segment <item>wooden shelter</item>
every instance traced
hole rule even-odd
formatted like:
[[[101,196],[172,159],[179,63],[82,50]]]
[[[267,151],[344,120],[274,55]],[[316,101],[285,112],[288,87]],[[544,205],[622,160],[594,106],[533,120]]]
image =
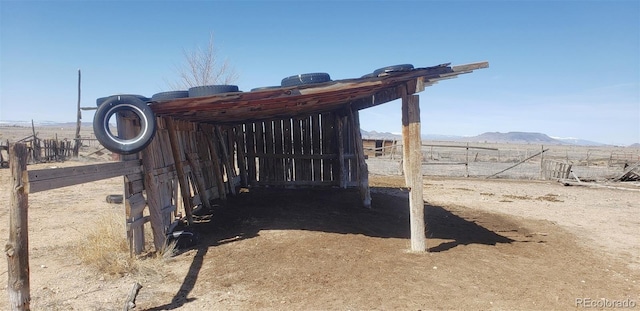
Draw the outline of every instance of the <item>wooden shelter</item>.
[[[243,187],[359,187],[363,206],[371,206],[368,182],[368,173],[359,122],[358,111],[402,98],[403,122],[403,153],[407,184],[411,188],[412,228],[412,250],[424,250],[424,228],[421,174],[408,174],[421,171],[419,106],[417,93],[441,80],[453,78],[488,66],[487,61],[459,66],[440,65],[397,72],[383,73],[375,77],[339,80],[318,84],[267,89],[249,92],[238,92],[154,102],[149,104],[157,119],[157,132],[151,143],[140,153],[120,157],[122,163],[53,170],[29,171],[27,191],[36,192],[116,176],[124,176],[124,196],[126,209],[127,231],[132,253],[142,253],[144,245],[143,224],[150,220],[156,249],[165,247],[166,237],[178,222],[185,220],[191,224],[193,208],[203,207],[210,208],[213,200],[224,199],[229,195],[234,195]],[[125,138],[135,136],[139,128],[139,119],[126,113],[118,113],[118,135]]]
[[[28,212],[28,194],[118,176],[124,176],[124,195],[126,210],[127,233],[132,253],[142,253],[144,245],[143,225],[150,220],[156,250],[163,250],[169,233],[182,221],[193,222],[193,209],[202,206],[210,209],[213,200],[236,194],[240,187],[359,187],[363,206],[371,207],[367,167],[357,111],[402,98],[403,165],[409,194],[411,237],[411,250],[426,251],[425,235],[421,147],[419,97],[415,94],[442,80],[488,67],[487,62],[455,66],[446,64],[397,72],[385,72],[374,77],[341,80],[315,84],[179,99],[149,104],[157,119],[157,131],[151,143],[140,153],[122,156],[120,162],[53,169],[27,170],[26,165],[28,153],[25,144],[16,143],[9,147],[11,177],[10,238],[5,248],[9,264],[9,292],[12,309],[29,308]],[[141,120],[122,111],[118,116],[118,136],[125,139],[137,136]]]

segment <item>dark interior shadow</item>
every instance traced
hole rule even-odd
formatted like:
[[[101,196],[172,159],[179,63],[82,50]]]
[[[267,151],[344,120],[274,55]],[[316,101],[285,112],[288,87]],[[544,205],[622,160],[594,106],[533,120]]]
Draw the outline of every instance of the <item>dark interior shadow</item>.
[[[394,188],[372,188],[372,209],[361,208],[360,196],[356,190],[346,189],[271,189],[252,189],[247,193],[242,193],[233,197],[228,197],[226,201],[216,201],[213,210],[203,212],[196,217],[197,222],[188,228],[200,236],[196,254],[181,287],[169,304],[153,308],[148,310],[169,310],[178,308],[193,300],[187,298],[194,286],[203,263],[203,259],[209,247],[257,237],[261,230],[305,230],[344,234],[359,234],[380,238],[410,238],[408,193],[406,189]],[[448,240],[439,245],[429,248],[429,252],[440,252],[449,250],[457,246],[473,244],[494,245],[498,243],[510,243],[514,241],[482,226],[474,221],[457,215],[442,207],[425,204],[425,220],[427,238]]]
[[[304,230],[346,234],[360,234],[372,237],[385,238],[410,238],[408,194],[407,190],[396,188],[372,188],[372,209],[361,208],[359,192],[351,189],[326,189],[320,188],[303,190],[297,189],[252,189],[247,193],[242,193],[216,205],[212,212],[213,216],[210,221],[194,228],[203,238],[202,244],[214,246],[220,244],[257,236],[261,230]],[[514,241],[478,224],[474,218],[466,219],[464,215],[460,216],[440,206],[425,204],[425,222],[427,229],[427,237],[454,241],[446,246],[441,245],[428,250],[433,251],[442,251],[460,245],[476,244],[493,245],[500,243],[509,243]]]

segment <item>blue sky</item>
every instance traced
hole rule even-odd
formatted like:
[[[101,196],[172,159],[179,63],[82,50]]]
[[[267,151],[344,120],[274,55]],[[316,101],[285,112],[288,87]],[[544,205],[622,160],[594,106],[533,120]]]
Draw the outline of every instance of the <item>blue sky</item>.
[[[241,76],[237,82],[242,91],[261,86],[278,85],[283,77],[300,73],[328,72],[334,80],[361,76],[383,66],[408,63],[423,67],[450,62],[455,65],[489,60],[490,68],[441,82],[420,93],[422,131],[429,134],[474,135],[489,131],[517,131],[540,132],[559,137],[574,137],[612,144],[627,145],[640,141],[640,1],[144,1],[0,1],[0,120],[75,121],[77,70],[82,69],[82,106],[94,106],[96,98],[113,94],[132,93],[149,96],[169,89],[167,81],[178,81],[176,69],[184,60],[183,52],[207,44],[210,32],[214,34],[219,56],[227,58]],[[361,111],[361,128],[371,131],[401,132],[400,103],[396,101]],[[93,112],[83,111],[83,122],[92,122]]]

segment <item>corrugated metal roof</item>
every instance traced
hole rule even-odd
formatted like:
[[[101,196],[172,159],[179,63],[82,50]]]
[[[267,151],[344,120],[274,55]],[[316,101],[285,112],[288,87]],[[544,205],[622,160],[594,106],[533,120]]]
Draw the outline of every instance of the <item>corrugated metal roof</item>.
[[[435,84],[439,81],[452,78],[480,69],[488,67],[488,62],[480,62],[463,65],[453,66],[445,64],[430,67],[418,68],[409,71],[385,73],[378,77],[336,80],[330,82],[292,87],[286,87],[246,92],[223,93],[204,97],[184,98],[161,102],[155,102],[149,105],[157,116],[170,116],[176,119],[208,123],[234,123],[300,116],[337,110],[350,105],[357,109],[363,109],[385,103],[400,98],[405,94],[412,94],[423,91],[425,87]]]

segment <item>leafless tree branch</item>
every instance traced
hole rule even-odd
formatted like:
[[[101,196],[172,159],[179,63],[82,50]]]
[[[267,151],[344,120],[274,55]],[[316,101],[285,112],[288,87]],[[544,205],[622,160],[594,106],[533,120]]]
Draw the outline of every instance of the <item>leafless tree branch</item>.
[[[182,89],[187,89],[191,87],[218,84],[231,84],[238,80],[239,75],[225,58],[221,63],[218,56],[218,52],[215,46],[213,33],[211,32],[208,44],[203,48],[199,46],[192,50],[183,50],[184,59],[184,63],[177,68],[177,72],[179,81],[167,83],[171,89],[177,90]]]

